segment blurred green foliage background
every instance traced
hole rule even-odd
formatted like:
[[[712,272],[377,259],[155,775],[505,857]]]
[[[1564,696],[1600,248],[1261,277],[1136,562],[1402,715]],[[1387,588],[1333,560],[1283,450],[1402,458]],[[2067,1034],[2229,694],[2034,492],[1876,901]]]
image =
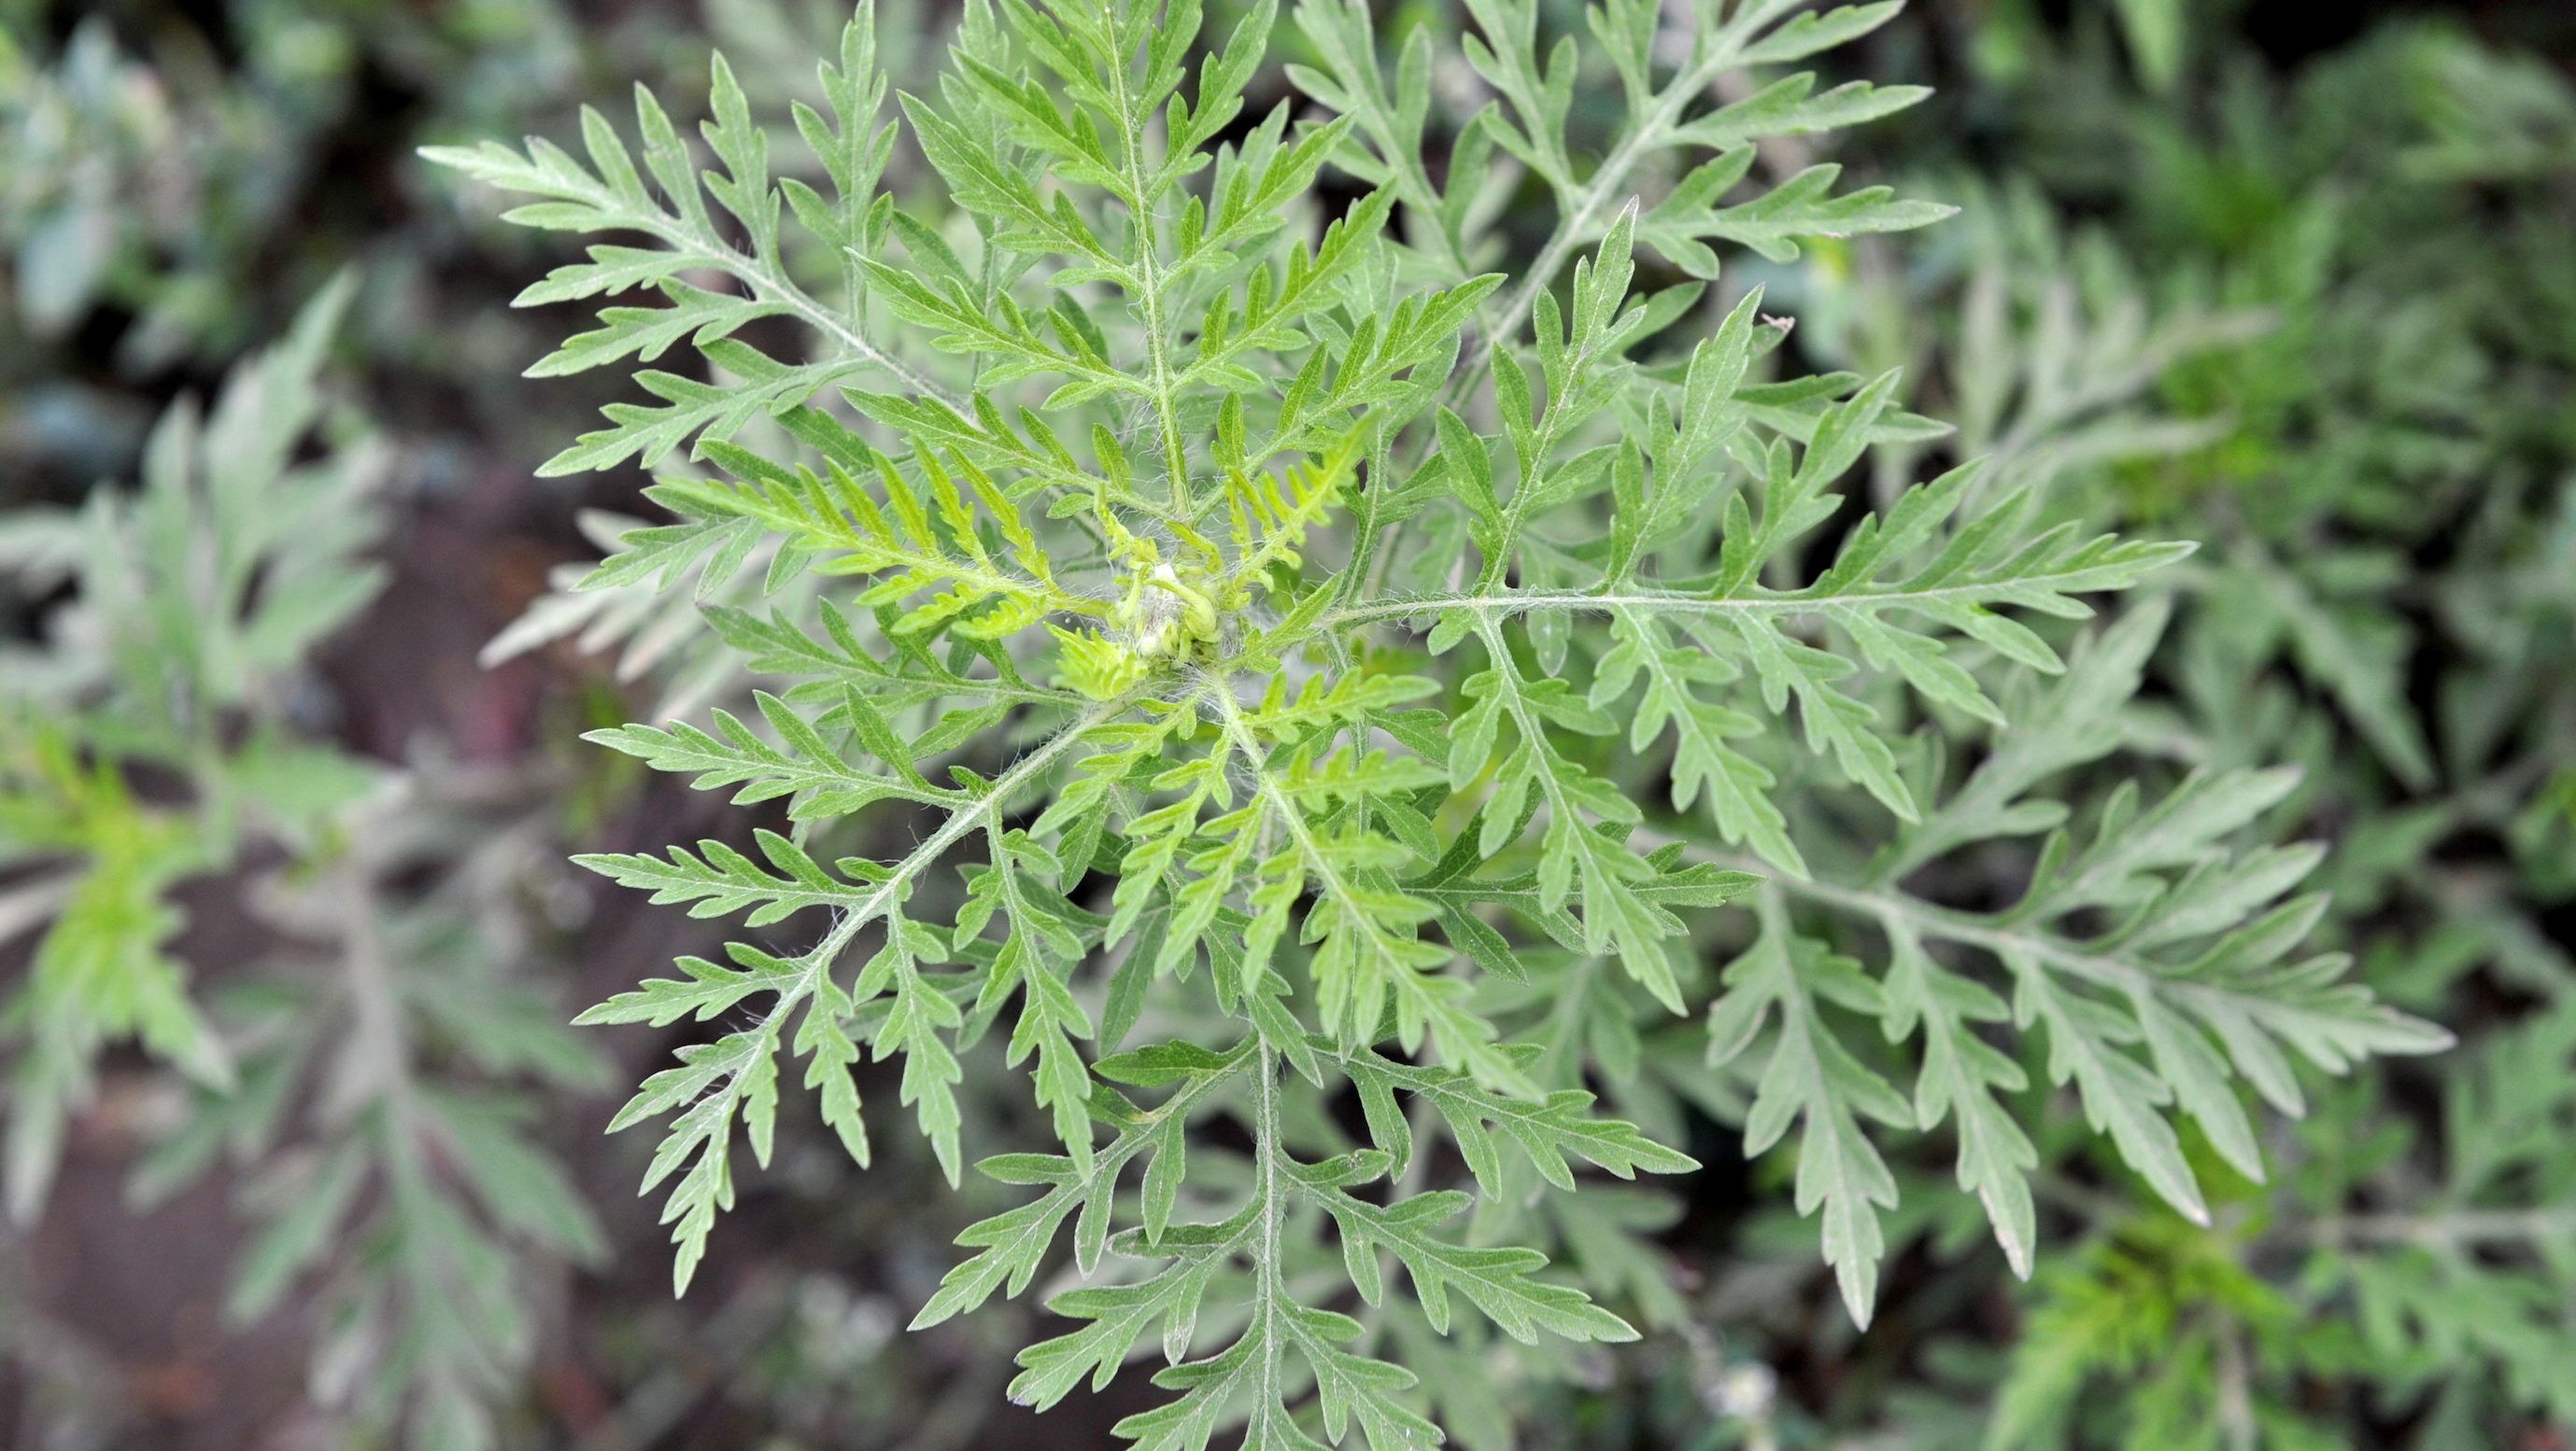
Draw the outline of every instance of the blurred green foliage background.
[[[715,826],[720,813],[578,745],[581,728],[735,687],[681,660],[655,617],[551,616],[493,642],[634,498],[640,474],[531,478],[613,384],[521,379],[560,319],[510,314],[508,298],[559,257],[414,157],[418,145],[530,133],[563,139],[635,79],[702,96],[713,45],[779,118],[845,16],[824,0],[0,0],[0,975],[18,1222],[0,1238],[0,1444],[28,1447],[948,1448],[1101,1444],[1122,1406],[1074,1401],[1040,1421],[1001,1399],[1027,1307],[902,1335],[984,1198],[948,1195],[908,1142],[862,1177],[825,1144],[784,1145],[683,1303],[669,1301],[659,1228],[629,1192],[638,1145],[600,1138],[614,1083],[664,1045],[577,1039],[554,1025],[671,953],[674,922],[560,867],[561,854]],[[1672,1308],[1627,1354],[1522,1367],[1520,1405],[1449,1408],[1471,1448],[2566,1447],[2576,1444],[2576,77],[2576,9],[2559,0],[2326,7],[2275,0],[1921,0],[1833,67],[1938,93],[1898,119],[1762,159],[1783,174],[1820,159],[1965,209],[1933,231],[1820,245],[1790,265],[1729,258],[1728,289],[1759,281],[1815,368],[1907,368],[1911,407],[1959,423],[1944,452],[1999,455],[2070,517],[2201,540],[2122,744],[2175,764],[2307,766],[2281,813],[2331,842],[2329,937],[2386,997],[2460,1032],[2461,1048],[2319,1088],[2258,1186],[2193,1145],[2223,1211],[2204,1229],[2153,1206],[2077,1128],[2039,1146],[2054,1253],[2019,1284],[1947,1178],[1945,1154],[1916,1156],[1879,1323],[1862,1338],[1835,1309],[1783,1184],[1737,1165],[1734,1085],[1689,1094],[1705,1174],[1627,1207],[1670,1261],[1588,1267]],[[150,998],[116,1022],[49,1016],[44,967],[79,948],[33,930],[69,897],[156,953],[203,1011]],[[290,614],[187,579],[188,536],[255,538],[239,569],[316,576]],[[878,21],[899,85],[944,44],[944,8],[888,2]],[[235,450],[270,451],[308,481],[295,507],[223,497]],[[393,1106],[418,1089],[467,1153],[421,1164]],[[222,396],[234,376],[242,424],[154,430],[175,399]],[[1384,35],[1464,27],[1458,6],[1380,5]],[[889,183],[915,211],[940,204],[918,158],[899,147]],[[97,1066],[47,1057],[67,1041],[107,1049]],[[1024,1107],[973,1103],[1006,1136]],[[304,309],[345,277],[337,318]]]

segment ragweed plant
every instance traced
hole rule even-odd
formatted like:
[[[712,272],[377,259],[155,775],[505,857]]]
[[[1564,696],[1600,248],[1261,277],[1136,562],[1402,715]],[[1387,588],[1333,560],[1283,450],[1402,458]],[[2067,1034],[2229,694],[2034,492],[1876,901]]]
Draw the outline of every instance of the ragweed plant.
[[[184,918],[168,898],[181,880],[231,867],[254,833],[309,839],[323,813],[364,785],[353,762],[300,741],[284,719],[288,684],[307,651],[363,608],[383,584],[383,570],[362,553],[382,529],[383,446],[361,433],[311,459],[297,459],[323,414],[316,374],[354,283],[345,277],[309,306],[291,338],[238,371],[209,411],[188,400],[170,409],[150,438],[140,490],[98,489],[80,510],[19,509],[0,516],[0,564],[8,583],[38,598],[69,586],[70,597],[46,612],[44,647],[0,652],[0,862],[15,876],[0,904],[0,938],[35,932],[29,972],[1,1019],[0,1042],[11,1050],[7,1200],[14,1219],[33,1219],[53,1180],[69,1118],[94,1092],[96,1061],[109,1042],[129,1038],[199,1082],[218,1089],[233,1081],[232,1056],[187,989],[187,970],[168,949]],[[144,798],[134,781],[158,772],[185,783],[185,804],[176,810]]]
[[[1596,1293],[1659,1302],[1643,1224],[1570,1171],[1686,1173],[1693,1160],[1591,1107],[1586,1054],[1523,1027],[1557,984],[1577,1042],[1616,1043],[1632,992],[1667,1016],[1709,1011],[1719,1061],[1755,1052],[1748,1150],[1799,1132],[1797,1188],[1855,1316],[1868,1317],[1895,1184],[1873,1140],[1955,1123],[1961,1169],[2020,1265],[2033,1237],[2012,1028],[2163,1196],[2200,1211],[2172,1112],[2252,1155],[2234,1076],[2290,1107],[2289,1053],[2327,1066],[2440,1041],[2298,950],[2314,903],[2277,904],[2314,853],[2228,858],[2219,841],[2282,785],[2265,774],[2202,779],[2053,839],[2018,906],[1974,912],[1905,896],[1906,875],[1942,855],[2059,825],[2051,777],[2095,758],[2153,620],[2061,658],[2087,598],[2130,588],[2190,547],[2037,526],[2013,479],[1962,466],[1846,523],[1842,482],[1875,446],[1935,438],[1886,376],[1772,376],[1781,331],[1754,288],[1708,303],[1723,245],[1791,259],[1804,238],[1912,228],[1945,211],[1812,168],[1765,187],[1753,143],[1891,114],[1921,93],[1774,73],[1881,24],[1896,7],[1610,0],[1588,12],[1595,44],[1539,39],[1535,0],[1477,0],[1463,58],[1492,103],[1434,119],[1435,41],[1417,30],[1386,64],[1363,4],[1305,3],[1296,98],[1248,115],[1273,33],[1267,2],[1202,50],[1196,3],[970,5],[945,72],[892,121],[864,8],[793,125],[806,154],[781,174],[751,99],[719,58],[700,158],[654,96],[637,94],[641,162],[604,116],[584,117],[585,160],[547,141],[430,153],[483,183],[534,197],[513,220],[616,237],[526,291],[530,305],[645,290],[533,368],[541,376],[696,352],[545,467],[666,466],[647,494],[670,520],[626,533],[588,583],[635,599],[686,588],[769,688],[697,722],[620,726],[594,738],[743,803],[782,802],[785,830],[586,862],[693,914],[804,930],[735,944],[592,1009],[586,1022],[728,1024],[647,1081],[616,1123],[670,1120],[645,1181],[663,1187],[684,1289],[737,1185],[740,1139],[765,1163],[790,1075],[858,1161],[870,1157],[860,1066],[884,1061],[952,1183],[965,1167],[964,1053],[992,1033],[1061,1143],[980,1166],[1029,1197],[977,1226],[917,1326],[1029,1288],[1071,1228],[1065,1332],[1023,1351],[1013,1398],[1044,1407],[1159,1341],[1168,1401],[1121,1424],[1142,1445],[1438,1442],[1433,1420],[1474,1418],[1490,1357],[1460,1354],[1417,1385],[1442,1340],[1632,1337]],[[1570,1245],[1594,1283],[1566,1284],[1539,1250],[1490,1242],[1545,1180],[1573,1207],[1528,1232]],[[1749,896],[1758,933],[1713,996],[1691,930]],[[1799,929],[1807,911],[1854,914],[1885,929],[1886,964],[1866,968]],[[918,216],[881,185],[906,136],[958,211]],[[1554,216],[1525,261],[1493,225],[1506,196]],[[863,814],[911,834],[891,855],[842,854]],[[1596,74],[1620,114],[1597,138],[1575,93]],[[1945,789],[1942,742],[1984,762]],[[1445,1142],[1484,1197],[1443,1187]]]
[[[20,1225],[43,1213],[72,1125],[97,1097],[111,1049],[130,1042],[169,1074],[150,1078],[155,1133],[128,1186],[142,1208],[227,1165],[252,1232],[230,1266],[229,1324],[267,1317],[309,1287],[315,1304],[312,1391],[349,1437],[452,1451],[491,1448],[536,1340],[527,1288],[543,1265],[600,1253],[603,1234],[534,1129],[528,1088],[563,1094],[596,1084],[597,1063],[516,970],[534,955],[523,889],[547,839],[541,815],[501,825],[526,783],[482,782],[432,759],[417,776],[344,750],[312,727],[313,659],[383,588],[390,446],[335,407],[322,376],[329,343],[357,284],[346,276],[309,305],[285,342],[239,366],[208,408],[182,399],[152,433],[138,489],[103,484],[77,509],[0,511],[0,582],[40,602],[41,642],[0,654],[0,949],[31,939],[0,1018],[7,1073],[6,1206]],[[266,950],[251,964],[183,947],[183,886],[222,901]]]
[[[2086,442],[2166,436],[2173,447],[2071,478],[2054,504],[2071,516],[2194,530],[2208,541],[2176,593],[2170,643],[2151,660],[2126,750],[2234,775],[2286,760],[2308,768],[2263,814],[2325,822],[2337,833],[2317,938],[2360,959],[2389,998],[2462,1029],[2463,1046],[2426,1068],[2393,1068],[2324,1088],[2309,1123],[2269,1144],[2270,1183],[2223,1174],[2207,1227],[2149,1206],[2071,1198],[2056,1208],[2098,1241],[2036,1282],[2018,1346],[1958,1399],[1993,1414],[1978,1443],[1989,1450],[2137,1445],[2500,1445],[2564,1435],[2574,1425],[2576,1161],[2568,1156],[2576,973],[2554,920],[2569,899],[2571,648],[2576,648],[2576,497],[2564,411],[2576,310],[2566,184],[2576,171],[2576,90],[2541,67],[2438,26],[2393,25],[2279,84],[2247,67],[2213,92],[2208,129],[2096,86],[2145,146],[2112,215],[2137,259],[2110,270],[2096,334],[2040,305],[2000,352],[1970,326],[1940,349],[1964,399],[1974,378],[2052,377],[2060,399],[2107,396],[2073,361],[2127,330],[2117,317],[2162,302],[2169,314],[2123,355],[2166,404],[2201,416],[2097,431]],[[2194,313],[2213,299],[2267,322],[2250,339],[2177,353],[2153,342],[2206,330]],[[2432,264],[2474,234],[2495,252],[2495,268],[2455,274]],[[2206,1149],[2242,1168],[2251,1145],[2210,1132]],[[2068,1141],[2042,1153],[2080,1163],[2089,1146]],[[2065,123],[2055,100],[2032,96],[2034,114]]]

